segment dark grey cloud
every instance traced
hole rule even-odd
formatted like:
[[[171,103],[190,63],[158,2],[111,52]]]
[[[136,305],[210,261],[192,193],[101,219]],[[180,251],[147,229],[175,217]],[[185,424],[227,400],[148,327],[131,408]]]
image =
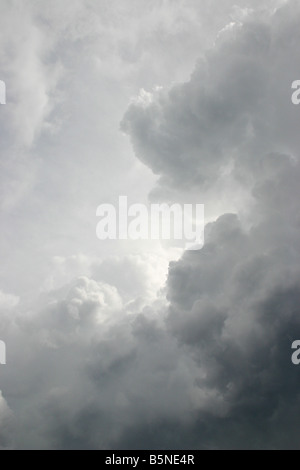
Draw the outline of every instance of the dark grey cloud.
[[[0,290],[0,316],[1,338],[7,342],[8,365],[1,369],[0,422],[0,448],[41,449],[72,449],[299,448],[299,369],[291,363],[291,343],[300,337],[299,302],[300,298],[299,175],[299,109],[291,103],[291,82],[299,77],[299,6],[297,2],[247,2],[204,2],[201,10],[193,0],[185,2],[155,2],[155,8],[133,1],[130,8],[94,6],[88,1],[67,2],[64,16],[59,1],[42,13],[34,1],[26,17],[25,36],[34,25],[33,35],[20,49],[16,38],[12,76],[22,61],[23,51],[28,51],[28,74],[38,86],[37,96],[32,92],[17,104],[6,127],[19,129],[15,143],[20,150],[15,173],[11,159],[3,166],[14,175],[10,191],[4,186],[6,219],[9,223],[16,213],[10,209],[23,199],[22,187],[15,200],[13,181],[19,181],[24,168],[34,168],[31,151],[47,156],[39,168],[41,181],[26,179],[29,225],[32,230],[25,240],[14,230],[12,251],[10,232],[4,223],[5,239],[1,250],[9,255],[9,280]],[[111,124],[118,120],[108,105],[107,83],[131,83],[131,76],[136,78],[130,93],[137,88],[158,85],[154,92],[143,90],[124,115],[121,128],[130,135],[136,156],[159,176],[157,195],[164,200],[171,190],[173,199],[182,200],[182,192],[215,208],[216,218],[206,225],[204,249],[186,253],[178,260],[170,263],[167,280],[164,275],[167,257],[160,253],[137,253],[89,250],[90,237],[79,237],[83,255],[72,251],[91,202],[83,196],[97,183],[94,195],[110,195],[112,181],[104,176],[99,184],[98,169],[103,175],[110,165],[106,147],[116,169],[116,187],[120,187],[127,162],[122,152],[115,158],[105,139],[114,140]],[[76,234],[55,231],[70,207],[66,202],[76,197],[83,203],[70,212],[76,213]],[[182,59],[185,65],[176,69],[176,78],[186,75],[198,49],[200,58],[189,81],[166,88],[171,79],[168,67]],[[50,94],[59,88],[64,97],[69,83],[78,100],[66,99],[63,109],[51,113]],[[49,236],[34,219],[46,207],[50,211]],[[35,290],[18,292],[16,277],[30,278]],[[21,119],[32,100],[33,111],[24,128],[13,119]],[[226,212],[218,198],[222,195],[241,210]],[[113,106],[124,110],[128,97],[121,91]],[[57,148],[44,128],[59,133]],[[18,15],[5,4],[17,27],[21,25]],[[46,254],[36,241],[41,238],[50,251]],[[61,72],[66,80],[61,89],[56,84]],[[56,220],[53,203],[64,213]],[[86,54],[83,67],[75,53]],[[119,28],[124,16],[131,28]],[[60,118],[66,127],[64,138],[60,132]],[[101,113],[90,106],[102,102]],[[81,112],[86,118],[83,137]],[[6,156],[14,153],[8,142]],[[157,54],[162,40],[165,52]],[[56,67],[47,75],[49,62]],[[72,73],[78,71],[77,81],[71,80]],[[149,78],[149,64],[153,64],[153,75]],[[24,217],[14,227],[23,228]],[[103,127],[100,139],[96,123]],[[202,41],[211,48],[204,53]],[[36,266],[36,255],[44,269]],[[166,69],[158,82],[163,63]],[[48,36],[48,27],[57,34]],[[101,183],[106,190],[98,193]],[[127,186],[134,186],[130,177]]]
[[[237,229],[237,220],[231,215],[220,217],[211,229],[211,234],[207,235],[206,246],[197,254],[187,253],[181,261],[171,265],[168,286],[168,297],[171,303],[168,321],[169,327],[183,345],[188,347],[190,353],[198,364],[200,374],[197,384],[199,388],[199,423],[203,419],[206,426],[221,429],[224,433],[214,433],[209,437],[202,429],[202,436],[213,446],[224,448],[244,447],[248,448],[291,447],[295,445],[295,421],[288,419],[298,407],[298,385],[299,371],[291,363],[291,341],[300,334],[299,310],[299,257],[294,255],[300,244],[283,248],[271,235],[260,243],[256,230],[246,233]],[[215,407],[207,412],[208,402],[207,397],[211,397]],[[206,394],[207,403],[201,401],[201,394]],[[229,438],[227,428],[231,429]]]
[[[249,187],[259,178],[266,178],[265,158],[274,156],[274,162],[269,165],[277,166],[275,151],[294,158],[299,158],[298,110],[291,105],[291,82],[299,75],[298,54],[299,29],[298,25],[299,5],[292,0],[267,18],[260,20],[255,13],[249,14],[244,22],[232,22],[219,36],[215,44],[199,61],[189,81],[169,88],[150,92],[130,106],[122,122],[122,130],[129,134],[137,157],[158,175],[162,195],[166,186],[190,190],[195,186],[202,200],[211,187],[215,189],[227,179],[236,185],[236,180]]]
[[[14,353],[14,363],[25,340],[30,344],[20,365],[28,378],[32,379],[30,408],[36,411],[27,415],[15,403],[17,398],[11,399],[15,413],[22,416],[17,445],[21,447],[103,449],[140,448],[297,448],[299,435],[297,424],[299,370],[291,363],[291,342],[300,335],[299,310],[299,238],[290,225],[272,224],[272,205],[262,197],[257,199],[257,205],[264,216],[250,228],[244,228],[236,214],[225,214],[206,227],[206,244],[199,252],[186,252],[180,261],[171,263],[167,283],[167,305],[153,302],[134,314],[115,286],[84,277],[44,297],[42,303],[48,305],[30,318],[18,318],[13,335],[19,337],[18,348]],[[110,281],[116,280],[120,289],[125,285],[114,272],[119,264],[114,258],[97,267],[98,277],[110,277]],[[142,275],[144,266],[132,258],[123,262]],[[28,402],[28,388],[17,384],[20,396]],[[33,430],[30,436],[23,437],[29,418]],[[282,190],[275,180],[274,194]],[[295,167],[290,167],[290,175],[295,175]],[[273,228],[267,234],[266,227]]]
[[[244,208],[247,222],[236,214],[225,214],[206,227],[205,247],[197,253],[187,252],[180,261],[171,263],[167,286],[167,297],[170,303],[167,326],[198,365],[198,375],[195,379],[198,390],[195,394],[198,400],[197,423],[192,431],[198,435],[197,443],[200,447],[237,448],[297,448],[296,421],[292,416],[298,408],[298,370],[291,363],[291,342],[300,335],[299,310],[299,222],[297,204],[299,197],[299,112],[291,103],[291,83],[297,75],[299,4],[289,2],[263,23],[252,17],[243,24],[232,25],[223,32],[215,46],[199,63],[189,82],[148,96],[148,102],[131,104],[121,126],[131,137],[137,156],[160,176],[161,198],[166,185],[173,186],[175,195],[178,187],[196,187],[205,201],[210,196],[207,189],[226,178],[244,184],[252,202]]]

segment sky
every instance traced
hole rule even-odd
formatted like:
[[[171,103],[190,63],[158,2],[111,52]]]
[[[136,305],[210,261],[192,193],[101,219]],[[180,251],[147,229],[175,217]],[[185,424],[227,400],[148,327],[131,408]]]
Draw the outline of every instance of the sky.
[[[7,365],[0,365],[0,449],[107,449],[299,449],[300,367],[291,362],[293,340],[300,340],[300,221],[298,203],[300,196],[300,107],[292,103],[292,83],[300,78],[300,6],[297,0],[97,0],[2,0],[0,7],[0,79],[6,83],[6,105],[0,105],[0,258],[0,340],[6,343]],[[194,252],[157,240],[98,240],[96,208],[103,203],[115,204],[124,194],[131,203],[205,204],[205,244]]]

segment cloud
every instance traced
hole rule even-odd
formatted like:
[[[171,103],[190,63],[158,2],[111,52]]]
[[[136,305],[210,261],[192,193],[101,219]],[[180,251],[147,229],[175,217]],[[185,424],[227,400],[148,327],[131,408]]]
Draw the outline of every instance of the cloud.
[[[19,302],[19,298],[13,295],[4,293],[5,292],[0,291],[0,308],[3,309],[9,309],[15,307]]]
[[[13,420],[12,413],[2,395],[0,390],[0,450],[7,450],[12,448],[12,437],[13,439],[12,426]]]
[[[299,159],[299,134],[297,130],[298,110],[291,106],[291,83],[298,74],[297,66],[299,30],[295,20],[299,15],[299,5],[295,2],[289,2],[283,7],[261,20],[256,11],[252,11],[240,21],[233,22],[219,36],[214,46],[199,61],[189,81],[171,87],[147,92],[147,102],[138,98],[129,108],[123,119],[121,127],[130,137],[137,157],[159,176],[158,187],[163,198],[167,187],[171,188],[176,195],[180,190],[188,192],[195,188],[197,196],[207,203],[224,189],[222,194],[234,200],[239,191],[244,190],[243,202],[259,178],[265,179],[270,166],[277,166],[275,151],[289,158]],[[271,161],[269,168],[264,168],[264,162],[269,157]]]
[[[18,345],[10,354],[16,368],[7,390],[14,384],[19,393],[13,410],[18,419],[17,448],[92,449],[151,448],[294,448],[298,446],[298,435],[296,418],[298,406],[297,369],[291,362],[291,344],[299,335],[299,237],[290,245],[282,245],[282,227],[278,225],[266,236],[265,229],[274,215],[265,211],[265,218],[250,229],[245,229],[236,214],[225,214],[206,227],[206,245],[199,252],[186,252],[180,261],[171,263],[167,283],[167,303],[153,299],[147,304],[131,310],[127,299],[145,292],[145,284],[137,282],[132,292],[118,273],[133,273],[132,280],[142,278],[145,266],[138,257],[113,258],[92,267],[99,280],[86,277],[78,278],[63,288],[43,295],[40,305],[35,314],[18,315],[13,336]],[[24,435],[30,421],[32,432]],[[25,373],[26,385],[20,386]]]
[[[80,278],[58,291],[43,296],[43,308],[33,314],[14,311],[14,328],[7,335],[7,342],[10,358],[10,368],[6,370],[5,391],[6,395],[13,385],[17,391],[11,399],[14,410],[14,417],[18,425],[14,429],[15,447],[20,448],[93,448],[104,449],[118,447],[126,438],[127,430],[146,426],[150,429],[159,421],[184,423],[189,419],[185,416],[189,410],[193,386],[193,361],[187,356],[181,354],[175,338],[162,326],[165,309],[165,304],[155,303],[133,313],[132,309],[123,304],[116,287],[86,278]],[[145,446],[145,442],[136,442],[137,447]],[[25,430],[30,424],[31,431],[27,434]]]
[[[163,289],[166,281],[166,277],[168,266],[168,260],[162,256],[152,253],[141,253],[118,257],[107,258],[101,262],[94,263],[92,270],[92,275],[97,279],[108,282],[117,287],[124,300],[133,308],[135,303],[140,308],[148,303],[153,301],[159,295],[159,291]]]
[[[27,8],[20,2],[16,1],[12,3],[4,1],[1,6],[1,28],[0,39],[1,47],[0,58],[1,78],[6,84],[6,106],[1,106],[0,123],[0,129],[2,150],[1,165],[1,211],[9,211],[24,198],[33,187],[38,167],[38,158],[32,151],[43,131],[49,132],[49,116],[59,101],[55,91],[62,74],[62,70],[59,61],[54,59],[51,55],[56,43],[56,38],[40,28],[33,18],[31,7]]]
[[[27,10],[18,2],[14,2],[13,8],[6,0],[2,6],[0,41],[2,45],[0,60],[1,68],[5,74],[2,78],[7,84],[7,105],[2,110],[1,127],[6,129],[6,137],[4,142],[8,144],[8,137],[14,136],[14,147],[22,151],[32,145],[42,129],[55,101],[52,94],[59,78],[59,63],[55,61],[51,62],[48,58],[55,43],[53,36],[46,35],[33,20],[31,13],[31,9]]]
[[[283,247],[277,236],[260,239],[257,235],[262,227],[257,227],[249,232],[244,231],[234,215],[224,215],[209,228],[205,248],[194,255],[187,253],[179,262],[171,264],[168,285],[168,297],[171,304],[168,321],[170,329],[188,349],[199,365],[199,377],[197,381],[199,400],[198,416],[200,429],[204,422],[199,443],[220,448],[293,448],[296,444],[294,421],[291,417],[299,405],[298,401],[297,370],[291,363],[291,341],[300,335],[299,311],[299,260],[295,253],[299,248],[299,243]],[[205,427],[215,430],[210,437]]]
[[[180,261],[171,263],[167,285],[167,297],[170,303],[167,323],[170,333],[175,335],[184,349],[198,364],[198,372],[195,378],[196,387],[193,392],[194,404],[197,410],[191,441],[201,448],[290,448],[297,447],[298,434],[293,414],[298,407],[297,371],[291,363],[291,342],[299,333],[299,223],[296,205],[299,198],[299,140],[297,113],[290,100],[290,86],[297,73],[296,63],[298,30],[295,19],[299,17],[299,6],[294,2],[290,2],[262,22],[251,16],[241,24],[232,25],[220,34],[215,46],[197,66],[189,82],[164,90],[156,91],[144,101],[131,104],[121,126],[131,137],[137,157],[159,175],[160,197],[164,197],[165,186],[172,186],[175,196],[180,197],[180,189],[195,187],[202,198],[217,197],[210,189],[227,177],[233,184],[233,195],[242,182],[245,187],[247,205],[240,214],[223,214],[213,223],[207,224],[204,248],[198,252],[186,253]]]
[[[297,418],[299,409],[298,370],[291,362],[291,343],[300,335],[299,312],[299,155],[298,108],[291,104],[291,82],[298,78],[299,5],[291,0],[277,10],[278,2],[265,2],[261,9],[256,2],[240,1],[236,7],[228,0],[200,10],[199,2],[163,2],[163,9],[138,2],[106,10],[87,1],[67,2],[65,17],[58,1],[41,13],[38,2],[31,2],[31,14],[26,13],[23,47],[4,30],[14,51],[11,72],[19,84],[16,72],[24,57],[29,59],[24,71],[37,87],[37,96],[25,80],[15,111],[24,121],[28,104],[33,98],[33,113],[24,126],[13,120],[14,110],[6,128],[8,137],[17,124],[16,142],[22,156],[29,149],[46,157],[37,165],[41,179],[26,180],[33,194],[27,200],[21,190],[18,201],[31,203],[22,219],[22,206],[10,232],[4,223],[5,239],[3,246],[9,269],[0,294],[1,334],[7,345],[8,365],[1,368],[0,427],[0,447],[24,449],[80,449],[299,448],[299,435]],[[156,195],[165,200],[170,190],[174,199],[181,199],[182,192],[215,207],[216,218],[207,224],[204,249],[186,253],[177,261],[171,262],[166,280],[166,255],[156,254],[97,252],[89,235],[84,237],[86,210],[91,212],[88,191],[101,198],[112,191],[114,174],[118,190],[127,162],[122,151],[117,159],[106,153],[107,142],[115,137],[111,129],[128,96],[121,91],[114,103],[118,113],[109,108],[111,83],[129,86],[132,76],[135,80],[130,92],[141,83],[145,90],[129,107],[121,128],[130,135],[137,157],[160,177]],[[195,48],[201,56],[189,81],[165,88],[172,81],[169,65],[183,59],[173,78],[187,74],[188,65],[194,60]],[[37,167],[21,158],[23,166],[10,161],[5,168],[15,177]],[[4,190],[8,214],[14,205],[15,184]],[[14,2],[14,11],[4,11],[20,29],[20,2]],[[41,131],[46,128],[55,131],[64,122],[64,132],[58,132],[56,144]],[[50,98],[59,89],[66,100],[62,111]],[[163,64],[167,64],[158,87],[152,90]],[[60,89],[57,80],[62,69],[65,81]],[[211,47],[204,56],[200,39]],[[161,55],[157,54],[162,39],[165,48]],[[203,26],[206,20],[212,25],[212,32]],[[153,74],[148,78],[149,63],[153,65]],[[196,32],[198,19],[204,32]],[[73,220],[72,231],[64,218]],[[100,112],[90,106],[101,103]],[[120,28],[122,21],[133,28]],[[79,245],[82,255],[73,255]],[[115,173],[107,172],[110,164]],[[225,202],[217,200],[224,194]]]

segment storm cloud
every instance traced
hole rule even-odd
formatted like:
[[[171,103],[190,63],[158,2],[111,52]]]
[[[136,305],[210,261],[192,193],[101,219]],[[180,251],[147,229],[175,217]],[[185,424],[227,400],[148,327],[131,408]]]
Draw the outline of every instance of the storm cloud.
[[[98,6],[84,0],[42,10],[33,0],[26,12],[18,1],[3,6],[8,23],[22,32],[13,35],[8,26],[0,31],[1,61],[13,104],[1,107],[2,169],[1,175],[3,232],[1,238],[2,268],[0,274],[0,337],[7,345],[7,366],[0,366],[0,449],[260,449],[299,448],[299,370],[291,361],[291,343],[300,337],[300,219],[298,213],[300,167],[299,158],[299,108],[291,103],[291,83],[299,77],[299,37],[300,7],[296,1],[279,2],[210,2],[183,1],[173,2],[125,2],[123,7],[101,1]],[[97,244],[95,210],[100,202],[109,202],[127,190],[132,198],[198,202],[208,207],[204,248],[175,257],[159,245]],[[118,128],[130,137],[132,149]]]

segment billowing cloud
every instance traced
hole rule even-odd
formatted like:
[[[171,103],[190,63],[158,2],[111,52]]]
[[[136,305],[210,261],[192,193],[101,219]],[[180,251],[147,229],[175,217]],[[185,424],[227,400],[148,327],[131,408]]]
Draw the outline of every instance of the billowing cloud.
[[[184,425],[187,420],[194,387],[192,369],[196,369],[192,359],[180,352],[176,339],[161,325],[166,312],[165,305],[157,303],[155,313],[153,304],[136,313],[132,313],[132,309],[122,305],[121,299],[116,287],[86,278],[79,278],[63,289],[43,297],[44,308],[35,314],[27,312],[16,316],[13,329],[7,336],[7,343],[10,347],[10,364],[14,364],[14,371],[7,369],[6,383],[4,391],[7,395],[12,384],[18,392],[12,397],[15,419],[18,424],[14,430],[15,446],[23,448],[111,448],[121,445],[128,430],[146,426],[150,429],[160,421],[175,421]],[[144,442],[136,442],[137,447],[144,446]],[[30,424],[31,431],[27,434],[25,430]],[[12,340],[18,339],[17,346]]]
[[[224,448],[247,447],[251,448],[282,447],[292,448],[296,445],[296,421],[290,418],[299,405],[298,372],[291,362],[291,343],[300,333],[299,308],[299,255],[299,243],[285,246],[278,242],[277,236],[261,237],[262,225],[248,232],[244,231],[236,216],[227,214],[209,227],[205,247],[197,254],[187,253],[180,261],[171,265],[168,286],[168,297],[171,303],[168,321],[170,329],[189,350],[199,366],[199,377],[197,381],[199,397],[199,424],[203,419],[206,426],[224,430],[209,437],[202,428],[203,437],[212,446]],[[202,400],[204,393],[214,405],[213,413]],[[212,421],[206,413],[211,413]],[[285,438],[281,437],[284,428]]]
[[[291,103],[291,82],[299,77],[299,6],[297,2],[221,2],[173,2],[127,2],[120,7],[80,0],[62,6],[58,1],[42,10],[34,0],[26,13],[18,0],[10,7],[4,1],[5,15],[20,33],[16,38],[7,25],[1,30],[0,39],[5,45],[0,60],[5,65],[16,100],[11,108],[1,108],[5,146],[3,186],[5,218],[1,248],[5,258],[0,279],[0,337],[7,345],[7,366],[1,366],[0,425],[0,448],[35,449],[70,449],[299,448],[298,416],[299,412],[298,369],[291,362],[291,343],[300,336],[299,303],[300,299],[299,178],[299,109]],[[170,263],[163,251],[144,253],[95,244],[95,209],[104,199],[130,186],[130,195],[143,194],[144,174],[120,147],[108,143],[116,139],[113,130],[131,94],[142,86],[144,90],[130,105],[122,121],[122,129],[130,135],[136,156],[160,178],[152,197],[182,201],[185,195],[210,207],[204,247]],[[190,80],[173,85],[172,79],[185,78],[196,53],[200,56]],[[168,69],[183,58],[174,75]],[[13,54],[10,66],[7,59],[10,48]],[[31,104],[32,112],[26,120],[26,110]],[[9,121],[3,119],[3,109],[8,113]],[[20,66],[24,75],[15,73]]]
[[[117,287],[124,300],[127,301],[130,308],[138,305],[140,309],[142,305],[153,301],[159,293],[159,290],[164,288],[168,266],[168,262],[166,258],[157,254],[145,253],[140,254],[129,255],[122,257],[107,258],[100,263],[94,263],[92,273],[95,278],[112,284]]]
[[[212,198],[215,205],[219,194],[228,199],[229,193],[234,208],[243,202],[259,179],[265,180],[280,164],[277,154],[285,155],[287,159],[299,159],[298,109],[291,105],[291,84],[299,72],[297,63],[299,32],[298,24],[299,6],[296,1],[288,3],[267,17],[260,20],[256,11],[252,11],[241,21],[233,22],[219,34],[214,46],[200,59],[189,81],[166,89],[162,88],[142,94],[129,108],[122,122],[122,130],[130,135],[137,157],[158,175],[160,192],[163,198],[167,187],[171,187],[175,193],[180,189],[187,192],[195,191],[198,199],[208,204]],[[241,191],[244,197],[239,198]]]
[[[242,215],[224,214],[215,222],[207,225],[204,249],[194,253],[186,253],[180,261],[171,263],[167,286],[167,294],[170,304],[167,325],[198,365],[196,401],[198,405],[197,422],[193,429],[200,447],[238,448],[297,447],[296,419],[291,418],[300,405],[297,384],[297,371],[291,362],[291,343],[299,334],[299,223],[297,204],[299,197],[299,152],[298,111],[291,103],[291,83],[297,75],[299,5],[293,2],[288,3],[262,22],[251,15],[245,22],[231,25],[220,34],[215,46],[199,63],[189,82],[173,87],[169,91],[159,90],[131,105],[121,127],[130,134],[137,156],[160,176],[160,198],[168,185],[180,198],[180,189],[195,188],[204,200],[217,197],[211,189],[227,180],[232,183],[231,198],[243,184],[245,194],[236,208],[243,209]]]

